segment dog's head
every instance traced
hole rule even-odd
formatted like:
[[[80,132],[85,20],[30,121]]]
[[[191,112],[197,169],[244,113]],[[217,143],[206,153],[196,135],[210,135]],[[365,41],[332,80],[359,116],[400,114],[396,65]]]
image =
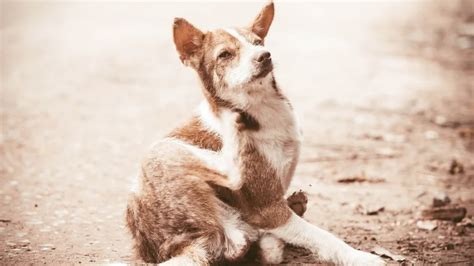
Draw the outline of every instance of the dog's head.
[[[181,60],[185,65],[190,66],[197,71],[204,85],[207,98],[221,104],[241,102],[244,104],[245,99],[251,92],[265,83],[272,81],[272,74],[273,66],[270,53],[264,46],[264,41],[274,17],[274,5],[271,1],[262,10],[250,25],[246,27],[227,29],[219,29],[207,32],[203,32],[182,18],[176,18],[173,27],[174,41]]]

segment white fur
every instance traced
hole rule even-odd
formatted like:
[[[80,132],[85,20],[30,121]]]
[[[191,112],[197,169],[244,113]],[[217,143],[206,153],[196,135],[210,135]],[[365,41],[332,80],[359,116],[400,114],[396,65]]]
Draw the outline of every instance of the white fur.
[[[285,246],[284,242],[273,235],[271,234],[266,234],[261,237],[259,241],[259,245],[261,250],[261,254],[262,258],[266,264],[278,264],[282,263],[283,259],[284,246]]]
[[[243,223],[239,217],[233,216],[227,217],[227,219],[223,220],[224,233],[226,237],[226,247],[224,252],[224,256],[228,259],[233,260],[238,257],[242,256],[243,254],[250,244],[245,231],[240,228],[239,229],[239,225]]]
[[[228,178],[228,188],[235,190],[241,188],[243,182],[238,168],[235,163],[232,162],[232,157],[230,160],[228,157],[228,153],[222,151],[218,152],[215,152],[211,150],[203,149],[197,147],[176,139],[168,139],[168,141],[172,142],[185,148],[204,163],[208,168],[216,171]]]
[[[198,158],[203,161],[206,166],[221,173],[223,175],[227,176],[229,183],[229,188],[235,190],[239,189],[243,184],[238,163],[238,145],[236,122],[237,114],[230,111],[223,111],[218,118],[210,109],[208,102],[203,102],[200,106],[199,110],[199,115],[204,125],[210,130],[221,135],[223,146],[221,150],[217,152],[210,150],[197,147],[176,139],[168,139],[168,140],[184,147],[194,154]]]
[[[234,89],[246,84],[251,80],[257,70],[255,65],[253,61],[256,57],[264,51],[268,51],[262,46],[254,45],[250,43],[234,29],[226,29],[227,34],[228,33],[240,41],[239,57],[239,61],[237,65],[233,68],[228,71],[225,76],[225,80],[228,86]]]
[[[300,217],[293,213],[292,215],[286,224],[269,231],[286,242],[298,246],[304,247],[318,254],[321,259],[333,262],[339,265],[358,265],[362,266],[381,265],[385,265],[384,261],[377,256],[354,249],[341,240],[330,233],[314,225],[309,223]]]
[[[157,265],[164,266],[180,266],[185,265],[194,266],[198,266],[201,264],[195,261],[194,261],[192,257],[184,255],[180,255],[175,257],[174,257],[162,263],[161,263]]]
[[[212,111],[208,103],[205,99],[199,106],[198,110],[198,114],[200,118],[204,125],[205,126],[211,131],[220,134],[222,133],[222,124],[221,126],[222,121],[218,118],[216,116]]]
[[[205,101],[200,105],[199,114],[202,122],[208,129],[221,135],[223,145],[221,151],[218,152],[218,156],[224,169],[224,171],[228,176],[229,180],[235,185],[235,189],[240,188],[243,182],[238,164],[238,155],[239,145],[237,137],[237,128],[236,126],[237,114],[230,111],[224,111],[220,113],[220,117],[218,117],[211,111],[208,103]]]
[[[226,237],[227,243],[226,256],[229,257],[235,256],[237,254],[241,253],[246,248],[248,244],[248,240],[246,238],[244,231],[240,230],[232,224],[228,224],[224,223],[224,229]]]
[[[174,257],[162,263],[157,265],[164,266],[180,266],[184,265],[195,266],[207,265],[209,264],[207,256],[207,251],[200,242],[201,242],[199,239],[192,244],[184,249],[181,255]]]
[[[219,203],[219,211],[221,222],[223,226],[226,239],[225,242],[226,243],[225,248],[224,255],[227,259],[234,260],[239,257],[241,257],[249,246],[251,241],[252,242],[256,241],[258,237],[258,231],[253,228],[242,220],[238,211],[229,206],[224,203]]]

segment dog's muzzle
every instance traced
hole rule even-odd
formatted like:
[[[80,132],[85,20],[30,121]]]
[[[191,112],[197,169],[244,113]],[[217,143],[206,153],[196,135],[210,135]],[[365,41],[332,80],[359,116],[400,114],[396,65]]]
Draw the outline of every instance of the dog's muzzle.
[[[256,61],[257,67],[257,73],[255,76],[255,78],[259,78],[264,77],[273,70],[273,66],[272,62],[271,55],[269,52],[265,52],[260,55],[259,56]]]

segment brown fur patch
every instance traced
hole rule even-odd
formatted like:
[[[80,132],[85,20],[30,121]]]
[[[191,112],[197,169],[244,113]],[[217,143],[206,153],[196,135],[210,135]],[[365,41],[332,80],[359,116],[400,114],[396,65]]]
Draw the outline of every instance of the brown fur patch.
[[[173,25],[173,36],[176,48],[180,56],[180,60],[184,63],[189,60],[197,54],[201,48],[204,34],[183,18],[175,18]]]
[[[204,127],[201,121],[198,117],[194,117],[184,125],[172,131],[168,136],[174,138],[178,139],[202,149],[210,149],[208,150],[218,151],[222,149],[222,141],[220,136],[216,133],[209,130]]]
[[[139,219],[137,213],[139,209],[136,203],[136,199],[134,195],[129,200],[127,207],[126,214],[126,222],[129,229],[134,239],[134,244],[135,256],[141,259],[146,262],[156,262],[160,259],[157,257],[156,248],[153,243],[148,240],[146,235],[139,229]]]
[[[266,36],[273,20],[274,16],[274,6],[273,2],[271,2],[265,6],[261,11],[257,17],[256,17],[251,26],[251,30],[261,38],[264,39]]]
[[[238,128],[239,131],[248,130],[254,131],[258,131],[260,128],[260,123],[251,115],[249,113],[239,109],[234,109],[234,111],[238,112],[239,116],[237,120]]]

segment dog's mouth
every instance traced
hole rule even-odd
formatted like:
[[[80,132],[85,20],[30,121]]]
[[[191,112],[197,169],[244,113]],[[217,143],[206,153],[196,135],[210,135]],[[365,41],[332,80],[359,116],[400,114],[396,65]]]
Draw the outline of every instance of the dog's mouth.
[[[272,59],[270,58],[266,58],[266,59],[261,62],[260,62],[257,72],[254,76],[254,79],[257,79],[262,78],[266,76],[273,70],[273,66]]]

